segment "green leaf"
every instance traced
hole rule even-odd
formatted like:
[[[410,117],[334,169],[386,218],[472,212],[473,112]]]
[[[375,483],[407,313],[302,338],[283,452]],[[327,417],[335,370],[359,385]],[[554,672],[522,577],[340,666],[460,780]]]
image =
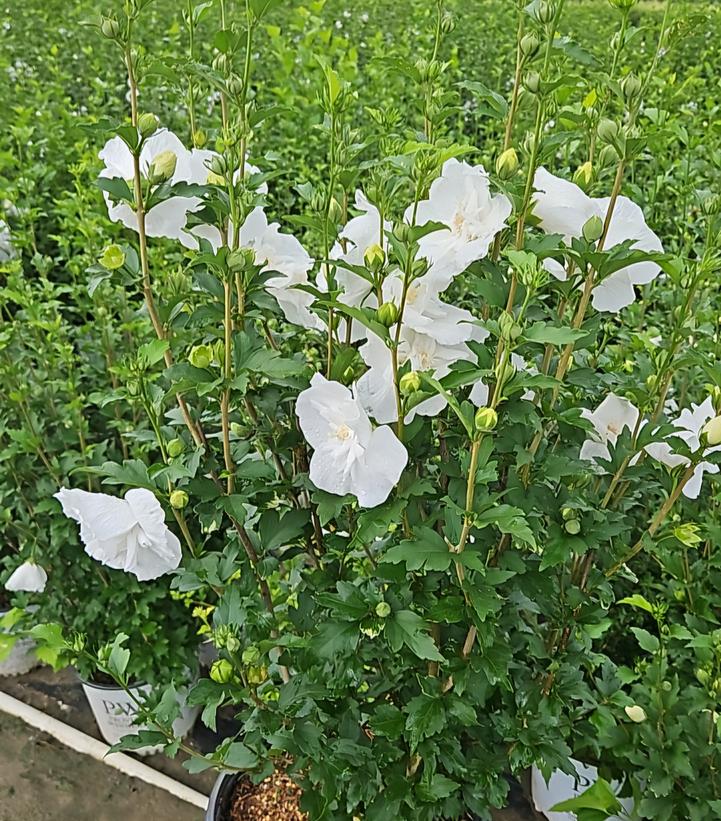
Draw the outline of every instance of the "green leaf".
[[[241,770],[246,770],[254,768],[258,764],[259,760],[257,754],[241,742],[234,742],[229,745],[223,758],[223,762],[226,767]]]
[[[579,821],[606,821],[608,816],[616,814],[622,810],[622,806],[608,782],[600,777],[592,786],[576,797],[559,803],[551,808],[551,812],[568,812],[575,813]]]
[[[408,714],[405,725],[407,739],[412,749],[416,749],[421,741],[441,731],[445,725],[445,711],[441,698],[422,694],[412,699],[408,704],[406,710]]]
[[[619,600],[618,604],[627,604],[631,606],[645,611],[650,614],[654,614],[654,607],[642,595],[638,594],[633,595]]]
[[[436,802],[448,797],[459,789],[460,785],[456,782],[444,775],[436,772],[429,783],[422,782],[416,787],[416,792],[420,800],[427,802]]]
[[[631,627],[631,630],[637,638],[638,642],[642,649],[650,653],[655,653],[659,650],[660,646],[659,640],[645,629],[635,627]]]
[[[370,727],[375,734],[386,737],[394,741],[401,737],[406,721],[402,711],[393,705],[386,703],[379,705],[369,720]]]
[[[421,659],[436,661],[446,661],[440,653],[428,632],[426,622],[417,614],[409,610],[401,610],[396,612],[385,622],[385,635],[393,651],[397,653],[404,644]]]
[[[547,323],[537,322],[532,325],[524,331],[523,335],[526,340],[543,344],[548,344],[559,346],[570,344],[589,334],[587,330],[574,329],[569,327],[559,327]]]
[[[360,637],[360,632],[357,624],[345,622],[341,623],[329,622],[320,626],[316,635],[311,642],[311,646],[320,657],[326,659],[332,659],[337,656],[344,657],[355,651]]]
[[[415,528],[414,539],[404,541],[388,550],[383,557],[382,561],[394,564],[405,562],[407,569],[413,571],[424,569],[428,571],[444,571],[451,565],[452,557],[444,540],[436,531],[423,527]]]
[[[277,510],[268,510],[262,514],[259,525],[259,531],[262,547],[265,552],[271,551],[279,547],[284,547],[299,539],[303,534],[303,530],[309,521],[310,515],[309,510],[295,509],[285,513],[281,518]]]

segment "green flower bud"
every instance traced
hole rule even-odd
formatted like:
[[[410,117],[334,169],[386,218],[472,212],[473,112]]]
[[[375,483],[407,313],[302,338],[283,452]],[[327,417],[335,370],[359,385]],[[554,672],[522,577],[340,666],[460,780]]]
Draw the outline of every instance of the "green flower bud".
[[[243,88],[243,83],[240,77],[233,75],[226,80],[226,87],[228,94],[234,97],[238,97],[242,94]]]
[[[334,196],[330,203],[328,212],[328,216],[332,223],[336,224],[339,223],[342,218],[343,214],[343,210],[340,204]]]
[[[100,264],[108,270],[116,270],[122,267],[125,261],[125,254],[121,247],[115,244],[105,247],[105,249],[99,260]]]
[[[176,489],[170,493],[170,503],[173,508],[177,510],[181,510],[185,508],[189,501],[189,496],[184,490]]]
[[[392,611],[390,606],[387,602],[383,601],[376,605],[375,611],[377,616],[380,618],[387,618]]]
[[[518,156],[514,148],[509,148],[500,154],[496,161],[496,172],[501,179],[509,179],[515,174],[519,166]]]
[[[483,433],[492,431],[496,427],[498,420],[497,412],[491,407],[484,406],[479,408],[476,412],[474,420],[476,428],[479,432]]]
[[[540,41],[538,37],[535,33],[531,32],[524,35],[520,42],[520,47],[522,54],[528,59],[532,59],[538,51],[540,47]]]
[[[241,656],[243,664],[248,665],[257,664],[261,658],[261,652],[256,646],[252,645],[246,648],[245,648]]]
[[[717,416],[710,420],[704,427],[702,433],[705,438],[706,443],[711,447],[721,444],[721,416]]]
[[[573,177],[573,181],[583,189],[587,189],[590,185],[593,179],[593,167],[592,162],[588,161],[577,169]]]
[[[257,686],[266,681],[268,677],[268,672],[266,667],[261,665],[262,666],[250,666],[246,672],[246,679],[250,685]]]
[[[221,684],[225,684],[232,681],[234,672],[232,663],[225,659],[218,659],[212,665],[210,671],[210,678],[215,682]]]
[[[377,319],[382,325],[388,328],[395,324],[398,320],[399,310],[395,303],[391,302],[385,302],[377,310]]]
[[[376,272],[380,270],[385,263],[386,256],[382,247],[378,244],[373,244],[367,248],[364,254],[364,261],[369,270]]]
[[[602,236],[604,228],[604,224],[600,217],[594,214],[583,226],[582,233],[587,242],[596,242]]]
[[[616,163],[618,155],[618,153],[611,145],[603,146],[598,156],[598,163],[601,168],[606,168]]]
[[[604,118],[600,122],[597,128],[597,133],[600,140],[607,143],[613,143],[618,137],[620,128],[614,121]]]
[[[167,449],[168,453],[171,458],[176,458],[182,454],[185,449],[185,445],[182,439],[178,438],[174,438],[168,442]]]
[[[710,680],[710,676],[707,670],[700,668],[695,671],[695,674],[697,679],[703,686],[707,686]]]
[[[394,228],[393,233],[397,240],[402,243],[406,244],[410,241],[411,237],[411,227],[405,223],[398,223]]]
[[[658,384],[658,376],[655,374],[651,374],[646,378],[645,383],[646,387],[649,392],[654,392]]]
[[[500,333],[502,338],[507,341],[511,339],[515,322],[514,317],[509,312],[505,311],[500,316],[498,322]]]
[[[576,519],[570,519],[564,523],[564,530],[571,535],[576,535],[580,532],[581,528],[580,522]]]
[[[624,96],[627,101],[631,101],[638,97],[642,89],[642,81],[634,74],[628,74],[621,82],[621,86]]]
[[[527,91],[532,94],[536,94],[540,92],[541,88],[541,78],[539,73],[535,71],[530,72],[524,77],[523,84]]]
[[[443,15],[441,21],[441,29],[444,34],[450,34],[455,28],[455,18],[450,12],[446,11]]]
[[[120,34],[120,26],[116,19],[106,17],[102,19],[100,27],[102,34],[109,39],[117,39]]]
[[[676,526],[673,530],[673,535],[683,544],[688,547],[693,547],[701,543],[704,540],[700,534],[700,527],[694,523],[686,523]]]
[[[400,378],[399,385],[399,390],[402,396],[409,396],[414,393],[419,391],[421,387],[421,379],[419,373],[412,371],[405,374]]]
[[[355,376],[355,372],[352,366],[348,366],[343,372],[343,384],[350,385],[354,380]]]
[[[138,129],[142,138],[146,139],[153,135],[158,130],[159,124],[159,119],[154,113],[142,113],[138,119]]]
[[[227,264],[230,271],[235,271],[246,270],[252,267],[256,262],[256,258],[255,251],[250,248],[240,248],[230,252],[227,257]]]
[[[576,518],[577,514],[576,509],[569,507],[564,507],[561,511],[562,518],[565,520]]]
[[[208,344],[194,346],[191,350],[188,358],[191,365],[198,368],[207,369],[211,364],[214,358],[214,354],[212,346]]]
[[[154,158],[149,167],[148,176],[152,184],[156,184],[168,181],[172,177],[175,172],[177,163],[177,156],[173,151],[167,150],[160,153]]]
[[[203,148],[207,142],[207,136],[205,132],[201,130],[196,130],[192,136],[192,140],[194,147],[199,148]]]
[[[549,0],[541,0],[536,10],[536,17],[539,22],[545,25],[553,21],[556,13],[556,8],[554,3]]]
[[[614,8],[623,11],[627,11],[631,9],[639,0],[609,0],[610,5]]]

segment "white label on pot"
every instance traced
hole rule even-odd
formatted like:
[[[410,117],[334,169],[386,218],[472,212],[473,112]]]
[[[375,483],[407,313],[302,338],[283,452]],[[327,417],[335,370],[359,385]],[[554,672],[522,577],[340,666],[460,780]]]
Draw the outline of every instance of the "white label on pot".
[[[598,770],[594,767],[572,759],[571,763],[576,771],[576,777],[571,776],[559,770],[553,772],[547,785],[541,771],[534,766],[532,770],[531,781],[531,791],[534,802],[535,809],[541,812],[551,821],[577,821],[577,816],[571,812],[551,812],[550,808],[561,802],[574,798],[584,792],[598,780]],[[633,800],[629,798],[618,798],[624,809],[630,812],[633,808],[634,804]],[[622,784],[618,782],[612,782],[610,786],[616,793],[620,791]],[[617,816],[609,816],[609,821],[623,821]]]

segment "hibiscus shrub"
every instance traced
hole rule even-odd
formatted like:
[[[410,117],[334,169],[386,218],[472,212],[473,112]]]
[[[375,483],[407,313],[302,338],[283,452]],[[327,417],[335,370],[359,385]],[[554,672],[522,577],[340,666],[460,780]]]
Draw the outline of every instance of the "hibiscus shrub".
[[[113,459],[90,472],[129,489],[124,498],[75,488],[57,493],[91,557],[145,581],[171,573],[174,594],[191,596],[220,657],[188,694],[210,728],[220,707],[233,706],[243,731],[187,766],[248,772],[263,779],[280,760],[303,789],[303,805],[312,819],[483,819],[507,801],[508,777],[527,770],[574,772],[572,755],[595,767],[594,817],[619,810],[610,782],[622,782],[640,818],[712,818],[720,800],[714,778],[719,658],[709,580],[717,573],[711,547],[717,524],[713,483],[721,460],[721,382],[715,360],[720,201],[701,191],[682,240],[656,230],[638,203],[652,199],[653,157],[675,139],[665,129],[664,60],[686,42],[689,19],[672,15],[670,2],[647,30],[638,30],[636,0],[610,0],[616,29],[601,61],[559,34],[569,13],[563,0],[512,3],[517,25],[515,76],[506,98],[469,76],[454,85],[453,18],[443,0],[434,3],[428,55],[384,57],[383,66],[412,104],[402,114],[389,106],[360,108],[362,71],[349,82],[322,56],[313,99],[281,113],[257,78],[266,47],[278,52],[283,3],[251,0],[209,40],[213,52],[158,64],[139,39],[150,0],[127,0],[120,15],[104,17],[97,27],[128,71],[129,115],[88,125],[103,164],[98,180],[111,220],[126,229],[90,270],[91,282],[118,289],[144,316],[142,344],[125,358],[109,402],[134,410],[143,445],[138,458]],[[303,176],[264,153],[266,129],[301,129],[326,153],[324,173]],[[187,102],[191,144],[165,128],[138,92],[159,75]],[[143,744],[162,743],[175,754],[172,698],[155,699],[143,710]],[[126,653],[105,649],[94,662],[125,686],[133,669],[136,640]],[[494,141],[472,141],[458,126],[463,92]],[[199,87],[217,95],[220,111],[206,122],[196,102]],[[194,38],[210,6],[190,4],[185,30]],[[272,202],[291,203],[293,213],[273,222]],[[60,641],[62,653],[77,654],[77,644]],[[645,60],[633,53],[643,37]]]

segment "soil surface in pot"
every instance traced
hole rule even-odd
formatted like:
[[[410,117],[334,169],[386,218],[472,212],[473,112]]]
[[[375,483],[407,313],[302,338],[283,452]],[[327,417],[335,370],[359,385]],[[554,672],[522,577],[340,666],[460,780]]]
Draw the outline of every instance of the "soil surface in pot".
[[[288,775],[277,770],[274,774],[257,785],[245,778],[238,779],[230,804],[230,815],[222,821],[279,821],[307,821],[308,816],[301,811],[299,806],[301,791]]]

